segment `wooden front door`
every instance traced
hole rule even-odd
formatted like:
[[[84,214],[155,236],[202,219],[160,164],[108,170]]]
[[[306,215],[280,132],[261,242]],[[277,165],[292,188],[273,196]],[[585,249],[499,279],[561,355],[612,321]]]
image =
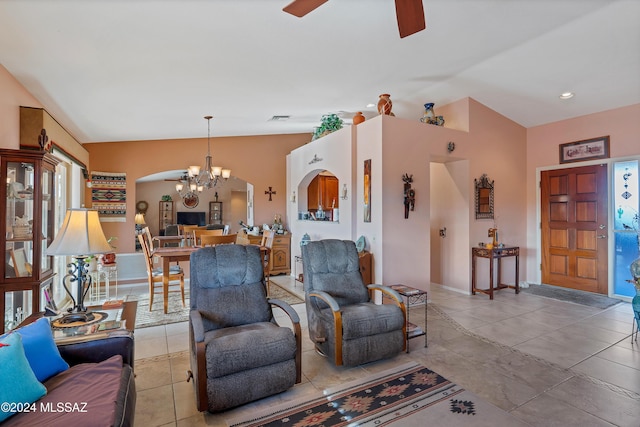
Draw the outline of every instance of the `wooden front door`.
[[[607,171],[606,165],[588,166],[541,172],[542,279],[543,283],[553,285],[604,294],[608,294],[608,268]]]

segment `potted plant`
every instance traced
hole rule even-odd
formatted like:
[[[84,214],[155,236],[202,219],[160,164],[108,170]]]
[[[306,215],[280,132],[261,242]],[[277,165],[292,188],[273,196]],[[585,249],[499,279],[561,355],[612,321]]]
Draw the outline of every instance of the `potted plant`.
[[[343,126],[343,120],[339,118],[336,114],[329,114],[327,115],[323,115],[321,120],[321,124],[315,129],[312,140],[314,140],[333,132],[342,128]]]

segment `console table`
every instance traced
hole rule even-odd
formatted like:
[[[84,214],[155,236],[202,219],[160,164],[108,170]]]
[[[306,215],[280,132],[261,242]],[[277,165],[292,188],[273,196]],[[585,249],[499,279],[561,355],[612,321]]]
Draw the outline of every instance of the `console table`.
[[[515,289],[515,293],[519,294],[519,247],[511,246],[505,246],[503,247],[495,247],[491,248],[481,247],[476,247],[472,248],[472,279],[471,290],[473,296],[478,292],[488,294],[492,301],[494,296],[494,291],[506,288],[510,288]],[[489,260],[489,289],[480,289],[476,288],[476,258],[485,258]],[[515,285],[507,285],[501,283],[501,260],[508,257],[515,257]],[[494,260],[497,260],[497,282],[494,288]]]

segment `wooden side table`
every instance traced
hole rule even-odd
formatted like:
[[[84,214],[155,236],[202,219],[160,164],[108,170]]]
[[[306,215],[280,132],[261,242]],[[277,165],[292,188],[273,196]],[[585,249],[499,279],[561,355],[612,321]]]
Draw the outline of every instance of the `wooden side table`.
[[[393,289],[397,291],[400,295],[406,299],[407,312],[406,325],[406,340],[407,338],[406,352],[409,353],[409,344],[408,340],[418,337],[423,336],[425,337],[425,347],[428,347],[427,338],[427,292],[423,290],[400,284],[389,286]],[[424,325],[424,330],[419,326],[411,322],[410,321],[410,306],[424,304],[424,314],[425,318]]]
[[[519,294],[519,247],[511,246],[505,246],[503,247],[495,247],[490,249],[483,247],[476,247],[472,248],[472,279],[471,290],[473,296],[478,292],[488,294],[492,301],[494,296],[494,291],[506,288],[510,288],[515,289],[515,293]],[[476,288],[476,258],[484,258],[488,259],[490,263],[489,268],[489,289],[480,289]],[[515,257],[515,285],[507,285],[501,283],[501,259],[508,257]],[[496,285],[494,288],[494,260],[497,260],[497,280]]]

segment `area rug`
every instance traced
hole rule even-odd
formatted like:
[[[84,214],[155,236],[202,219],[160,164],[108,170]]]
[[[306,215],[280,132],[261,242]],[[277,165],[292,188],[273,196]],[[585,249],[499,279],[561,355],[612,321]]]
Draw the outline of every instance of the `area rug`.
[[[272,281],[270,281],[269,290],[269,294],[270,292],[269,298],[275,299],[279,299],[284,301],[291,305],[300,304],[304,303],[304,300],[292,293],[283,288]]]
[[[185,307],[182,306],[180,293],[174,292],[169,293],[168,307],[168,311],[165,315],[163,305],[163,297],[159,294],[155,295],[152,310],[149,310],[149,294],[127,296],[126,301],[138,301],[136,316],[136,329],[154,326],[163,325],[187,321],[189,316],[189,292],[185,289]],[[270,281],[270,298],[283,300],[291,305],[304,303],[303,300]]]
[[[505,411],[481,399],[426,367],[412,362],[332,389],[325,390],[324,395],[298,402],[293,402],[270,408],[263,413],[252,414],[252,419],[230,420],[227,425],[234,427],[278,426],[381,426],[422,427],[426,425],[454,427],[485,426],[523,426],[527,425]]]
[[[136,315],[136,329],[169,324],[187,321],[189,316],[189,293],[185,290],[185,307],[182,306],[181,296],[179,292],[173,292],[169,293],[168,306],[168,310],[166,314],[164,313],[163,296],[160,294],[154,295],[152,310],[149,310],[149,294],[137,295],[128,295],[126,301],[138,300]]]
[[[605,309],[621,302],[620,300],[607,297],[603,295],[550,285],[540,284],[531,284],[526,288],[521,288],[522,292],[534,295],[546,297],[597,308],[601,309]]]

